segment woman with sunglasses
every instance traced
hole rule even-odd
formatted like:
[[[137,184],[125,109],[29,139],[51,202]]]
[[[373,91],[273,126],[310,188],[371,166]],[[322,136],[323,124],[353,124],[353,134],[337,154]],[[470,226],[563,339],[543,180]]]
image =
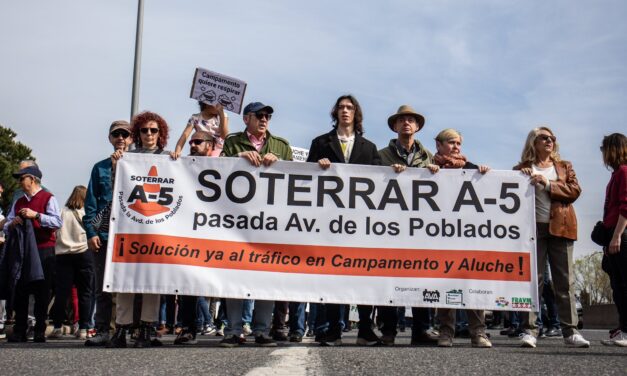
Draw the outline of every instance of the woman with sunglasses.
[[[132,134],[136,149],[127,152],[130,153],[161,154],[172,154],[164,149],[167,143],[169,129],[165,120],[159,115],[153,112],[146,111],[135,116],[131,122]],[[146,347],[162,345],[158,340],[151,340],[150,336],[153,323],[159,320],[160,294],[142,294],[141,321],[139,334],[133,347]],[[116,331],[105,347],[126,347],[126,335],[130,328],[133,318],[133,304],[135,293],[117,293],[116,304]],[[117,160],[123,156],[123,150],[116,150],[111,157]]]
[[[528,134],[519,164],[513,168],[530,177],[530,182],[535,188],[537,257],[536,259],[539,296],[542,296],[545,269],[548,260],[551,272],[562,333],[566,347],[589,347],[589,341],[585,340],[577,330],[578,318],[575,303],[573,261],[573,245],[577,237],[577,220],[572,203],[579,197],[581,190],[571,163],[560,158],[556,137],[550,128],[543,126],[534,129]],[[520,336],[522,347],[536,347],[536,339],[538,332],[535,312],[520,314],[524,331]]]
[[[601,149],[604,165],[612,170],[611,177],[606,189],[603,222],[604,227],[611,233],[611,239],[608,246],[604,247],[604,258],[603,263],[609,275],[615,304],[618,310],[620,327],[612,332],[609,339],[600,341],[605,345],[627,347],[627,207],[627,137],[620,133],[615,133],[603,138]]]
[[[439,133],[435,139],[437,151],[433,158],[434,163],[439,167],[445,169],[469,169],[478,170],[483,174],[489,171],[490,167],[483,165],[476,165],[468,161],[466,157],[461,154],[462,136],[456,129],[445,129]],[[491,348],[492,345],[486,334],[485,315],[484,310],[466,310],[466,314],[468,319],[472,347],[485,348]],[[456,315],[456,309],[439,308],[437,316],[440,322],[440,335],[438,342],[438,347],[452,347],[455,333]]]

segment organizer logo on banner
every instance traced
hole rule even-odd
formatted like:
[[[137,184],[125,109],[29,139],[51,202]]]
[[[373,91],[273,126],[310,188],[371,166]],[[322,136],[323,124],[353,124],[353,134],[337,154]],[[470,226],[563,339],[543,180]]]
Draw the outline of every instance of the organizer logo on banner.
[[[242,106],[247,85],[244,81],[205,69],[201,68],[196,68],[193,82],[191,90],[190,97],[197,100],[210,105],[221,104],[225,110],[239,114],[241,113]]]

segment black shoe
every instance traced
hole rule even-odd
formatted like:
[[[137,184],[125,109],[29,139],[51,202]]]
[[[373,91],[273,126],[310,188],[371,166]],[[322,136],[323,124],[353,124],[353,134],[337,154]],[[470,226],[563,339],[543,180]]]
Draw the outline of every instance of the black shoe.
[[[13,332],[8,336],[7,341],[13,343],[23,342],[27,342],[27,337],[25,333],[26,332],[17,333],[19,332]]]
[[[85,341],[85,346],[90,347],[102,347],[106,345],[110,338],[109,333],[108,331],[102,332],[99,331],[95,336]]]
[[[262,334],[263,335],[259,335],[255,336],[255,343],[260,346],[265,347],[274,347],[278,346],[274,339],[269,337]],[[287,341],[287,335],[286,337],[285,335],[286,339]],[[277,333],[275,333],[276,337]]]
[[[313,330],[309,329],[306,334],[305,336],[308,337],[315,337],[315,334]]]
[[[117,326],[114,334],[111,338],[105,345],[105,347],[110,348],[127,348],[126,335],[129,326]]]
[[[342,330],[342,332],[350,332],[351,330],[350,326],[349,325],[345,326]]]
[[[152,345],[150,334],[151,334],[151,324],[149,323],[142,322],[137,339],[135,341],[134,347],[136,348],[140,348],[151,347]]]
[[[455,333],[455,337],[460,338],[470,338],[470,333],[468,328],[466,327],[461,329]]]
[[[292,342],[302,342],[303,336],[302,334],[298,333],[292,333],[289,338],[289,341]]]
[[[522,335],[524,332],[524,330],[519,328],[513,331],[513,333],[506,334],[511,338],[512,337],[519,337],[521,333]]]
[[[46,341],[46,339],[45,332],[41,332],[37,331],[36,333],[35,331],[33,338],[33,342],[38,343],[45,343]]]
[[[276,341],[286,341],[288,340],[288,336],[283,332],[279,331],[275,331],[273,335],[272,334],[272,339]]]
[[[399,330],[400,332],[404,332],[406,331],[406,327],[404,326],[399,326]]]
[[[230,335],[232,336],[226,336],[220,341],[219,345],[220,347],[231,348],[236,347],[240,345],[240,339],[239,337],[235,335]]]
[[[439,338],[430,336],[426,331],[422,331],[417,333],[413,332],[412,331],[411,343],[410,341],[411,346],[426,346],[437,345],[438,341],[438,339]]]
[[[188,330],[182,330],[178,335],[174,341],[174,345],[193,345],[197,344],[196,335],[192,332]]]
[[[338,346],[342,345],[341,334],[335,334],[328,332],[325,334],[321,334],[316,336],[317,339],[320,344],[320,346]]]
[[[377,346],[382,344],[380,338],[376,335],[372,329],[368,329],[364,330],[358,330],[358,337],[355,344],[362,346]]]
[[[556,328],[552,328],[544,332],[544,335],[547,337],[562,337],[562,333],[560,329]]]

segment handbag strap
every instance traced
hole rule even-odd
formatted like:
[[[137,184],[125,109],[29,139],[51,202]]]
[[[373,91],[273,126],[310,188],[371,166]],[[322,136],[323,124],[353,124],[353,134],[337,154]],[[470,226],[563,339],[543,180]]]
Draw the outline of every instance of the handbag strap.
[[[72,212],[74,216],[82,228],[85,230],[85,228],[82,219],[80,218],[78,213],[76,209],[72,209]]]

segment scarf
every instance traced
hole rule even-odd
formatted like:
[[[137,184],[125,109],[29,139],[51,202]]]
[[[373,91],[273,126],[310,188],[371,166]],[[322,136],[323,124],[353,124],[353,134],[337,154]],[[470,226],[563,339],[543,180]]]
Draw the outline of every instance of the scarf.
[[[435,163],[442,168],[451,168],[456,169],[463,168],[467,161],[466,157],[462,155],[454,156],[451,155],[447,156],[441,155],[438,151],[433,158]]]

